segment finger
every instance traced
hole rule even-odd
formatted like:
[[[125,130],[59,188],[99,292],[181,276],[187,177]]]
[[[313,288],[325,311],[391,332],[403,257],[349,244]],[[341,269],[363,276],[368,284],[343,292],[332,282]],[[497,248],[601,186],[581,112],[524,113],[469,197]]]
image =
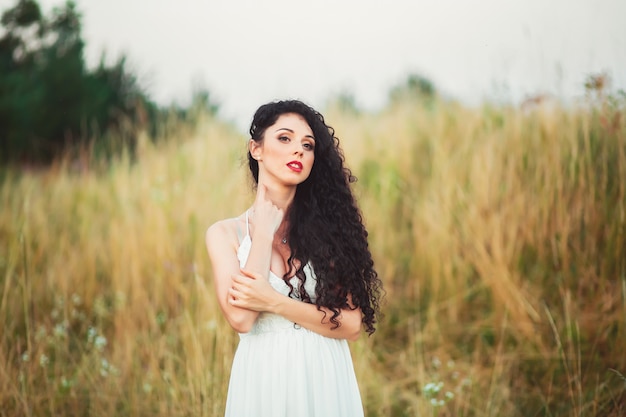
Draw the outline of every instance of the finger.
[[[271,200],[270,200],[268,196],[267,196],[269,192],[269,188],[264,184],[262,186],[263,191],[263,195],[262,196],[264,201],[271,203],[273,207],[273,204]]]
[[[259,183],[257,189],[257,194],[255,200],[254,206],[255,210],[261,207],[268,202],[267,191],[267,186],[261,183]]]
[[[265,184],[259,184],[257,192],[258,199],[261,201],[265,201],[266,200],[266,196],[267,188]]]
[[[240,301],[244,295],[243,293],[236,289],[236,288],[233,287],[229,289],[229,299],[234,299],[232,300]]]
[[[249,280],[254,279],[256,278],[250,276],[244,275],[235,274],[231,276],[232,283],[233,281],[233,287],[235,284],[240,285],[246,285],[251,281]]]
[[[254,279],[258,279],[262,278],[262,275],[258,273],[250,271],[244,269],[240,269],[241,272],[245,277]],[[241,277],[241,275],[238,275],[238,277]]]

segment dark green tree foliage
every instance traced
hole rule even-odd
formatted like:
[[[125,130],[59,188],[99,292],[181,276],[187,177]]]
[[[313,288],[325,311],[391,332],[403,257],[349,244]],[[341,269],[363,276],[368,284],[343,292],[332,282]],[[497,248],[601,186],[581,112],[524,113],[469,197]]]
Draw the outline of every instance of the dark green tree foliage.
[[[390,98],[392,102],[408,98],[412,98],[424,101],[428,101],[433,99],[437,93],[435,86],[429,79],[417,74],[412,74],[407,77],[404,83],[396,86],[390,91]]]
[[[48,162],[72,146],[85,145],[94,138],[113,132],[132,147],[135,131],[128,126],[145,125],[151,116],[157,111],[155,106],[141,90],[135,77],[126,69],[124,57],[109,68],[102,59],[98,67],[91,71],[87,70],[84,60],[84,43],[81,36],[81,17],[72,1],[53,11],[50,17],[43,16],[37,2],[32,0],[18,0],[16,5],[3,13],[1,21],[4,31],[0,41],[0,162]]]

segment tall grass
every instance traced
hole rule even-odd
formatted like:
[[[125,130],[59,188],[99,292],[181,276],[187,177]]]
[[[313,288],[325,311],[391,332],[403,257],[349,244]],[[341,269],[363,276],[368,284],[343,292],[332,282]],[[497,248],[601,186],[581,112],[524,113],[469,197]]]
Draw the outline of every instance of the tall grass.
[[[351,345],[367,416],[618,416],[626,414],[626,292],[626,132],[623,102],[566,108],[559,105],[528,110],[486,105],[476,110],[445,102],[425,104],[407,99],[377,114],[346,113],[332,106],[324,113],[339,134],[349,165],[360,179],[355,188],[370,234],[370,245],[387,292],[383,318],[376,333]],[[71,160],[43,172],[6,172],[1,186],[0,251],[0,416],[80,415],[221,416],[237,337],[221,317],[212,286],[211,272],[203,241],[205,228],[216,220],[240,213],[253,199],[243,161],[246,138],[231,127],[209,118],[200,121],[194,131],[180,130],[180,136],[156,146],[141,142],[136,159],[124,156],[107,167],[77,171]]]

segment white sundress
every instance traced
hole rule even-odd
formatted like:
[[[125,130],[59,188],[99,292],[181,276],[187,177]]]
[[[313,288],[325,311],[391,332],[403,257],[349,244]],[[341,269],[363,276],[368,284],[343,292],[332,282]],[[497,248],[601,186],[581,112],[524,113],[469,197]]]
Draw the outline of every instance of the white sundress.
[[[276,314],[261,313],[250,332],[240,335],[240,341],[233,360],[225,412],[225,417],[363,417],[363,408],[348,343],[345,339],[329,338],[304,328]],[[247,211],[246,213],[246,235],[242,240],[237,254],[241,267],[245,266],[251,247]],[[305,284],[309,296],[314,302],[315,277],[312,267],[307,265],[303,268],[307,278]],[[269,281],[273,288],[285,295],[289,295],[289,288],[283,280],[270,271]],[[300,282],[295,276],[290,283],[296,287]]]

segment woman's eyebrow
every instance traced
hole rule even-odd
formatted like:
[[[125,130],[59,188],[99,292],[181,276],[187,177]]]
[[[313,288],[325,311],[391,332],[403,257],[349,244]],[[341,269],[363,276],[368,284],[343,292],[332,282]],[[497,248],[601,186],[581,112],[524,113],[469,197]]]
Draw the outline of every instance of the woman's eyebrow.
[[[295,132],[291,129],[287,128],[280,128],[275,131],[276,132],[278,132],[284,130],[289,132],[293,134]],[[315,137],[311,135],[305,135],[305,137],[309,138],[315,141]]]

